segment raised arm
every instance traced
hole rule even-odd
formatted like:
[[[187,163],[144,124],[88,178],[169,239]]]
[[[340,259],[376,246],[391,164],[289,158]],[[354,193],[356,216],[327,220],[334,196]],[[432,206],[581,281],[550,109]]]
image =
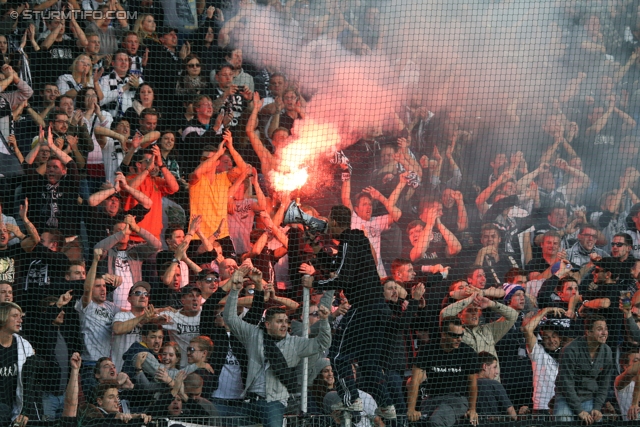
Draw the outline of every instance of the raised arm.
[[[556,316],[565,315],[565,310],[560,308],[551,307],[547,307],[539,311],[525,323],[521,326],[521,330],[525,337],[525,342],[527,347],[527,351],[531,353],[537,342],[537,338],[534,332],[543,318],[547,316],[550,313],[554,313]]]
[[[487,203],[490,198],[494,192],[498,189],[498,187],[512,178],[512,174],[508,172],[504,172],[495,181],[480,193],[476,199],[475,203],[481,215],[483,215],[488,211],[491,206]]]
[[[21,241],[21,246],[23,250],[27,252],[31,252],[40,241],[40,237],[36,228],[27,217],[28,211],[28,198],[25,198],[24,203],[20,205],[19,214],[25,227],[27,231],[27,237]]]
[[[215,171],[219,158],[224,154],[227,137],[229,131],[225,132],[223,140],[220,144],[217,151],[209,158],[198,166],[190,176],[190,184],[194,184],[198,182],[202,176],[210,172]]]
[[[256,153],[262,165],[262,171],[269,170],[272,162],[273,156],[269,150],[264,145],[258,136],[256,130],[258,123],[258,113],[264,102],[260,98],[258,92],[254,92],[254,96],[253,100],[254,108],[251,113],[247,122],[246,129],[246,133],[253,149]]]
[[[82,298],[82,304],[84,309],[89,305],[96,276],[97,269],[98,263],[103,253],[103,249],[96,248],[93,252],[93,258],[92,263],[89,270],[86,275],[86,278],[84,284],[84,288]]]
[[[77,416],[79,384],[79,373],[82,361],[79,353],[73,353],[70,360],[69,367],[69,376],[67,386],[65,393],[62,417],[75,417]]]

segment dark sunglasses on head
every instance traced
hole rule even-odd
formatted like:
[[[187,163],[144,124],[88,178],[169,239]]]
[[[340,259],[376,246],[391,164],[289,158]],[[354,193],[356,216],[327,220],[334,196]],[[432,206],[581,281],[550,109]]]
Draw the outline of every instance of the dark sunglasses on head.
[[[626,245],[625,243],[619,242],[615,242],[611,243],[611,246],[614,247],[621,247]]]

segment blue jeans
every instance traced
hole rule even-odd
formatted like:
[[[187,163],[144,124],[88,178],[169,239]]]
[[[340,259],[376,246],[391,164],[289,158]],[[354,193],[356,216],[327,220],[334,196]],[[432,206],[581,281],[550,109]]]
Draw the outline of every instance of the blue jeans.
[[[569,422],[578,420],[577,415],[579,414],[574,414],[567,402],[563,397],[556,395],[555,399],[554,410],[555,421],[565,422]],[[582,410],[590,413],[593,409],[593,400],[590,400],[582,402]]]
[[[234,417],[238,416],[247,417],[247,409],[242,401],[229,401],[225,399],[211,398],[210,400],[216,409],[219,417]]]
[[[59,419],[62,415],[64,404],[64,394],[58,396],[51,394],[47,393],[43,393],[42,398],[42,403],[44,416],[46,420],[55,420]]]
[[[257,401],[253,400],[245,404],[246,415],[247,415],[254,421],[261,424],[264,427],[283,427],[283,420],[285,409],[286,408],[280,401],[268,402],[262,399]]]

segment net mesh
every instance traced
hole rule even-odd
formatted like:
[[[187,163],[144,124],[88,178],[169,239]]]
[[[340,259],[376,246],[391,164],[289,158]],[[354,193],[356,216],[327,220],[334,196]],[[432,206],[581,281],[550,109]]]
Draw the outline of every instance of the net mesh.
[[[634,0],[583,1],[183,0],[38,1],[30,5],[11,0],[0,4],[0,203],[0,425],[112,425],[122,423],[238,426],[339,425],[366,427],[415,423],[437,425],[575,421],[634,421],[640,412],[635,386],[640,367],[636,257],[640,257],[638,162],[640,3]]]

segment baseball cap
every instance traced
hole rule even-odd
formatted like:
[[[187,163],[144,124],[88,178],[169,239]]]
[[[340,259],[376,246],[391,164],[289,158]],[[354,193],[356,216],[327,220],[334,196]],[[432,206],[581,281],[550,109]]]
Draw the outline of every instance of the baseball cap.
[[[142,287],[149,293],[151,289],[151,287],[149,283],[145,281],[138,281],[132,286],[129,292],[129,295],[132,295],[135,289]]]
[[[184,286],[180,291],[180,295],[182,296],[187,295],[194,291],[198,292],[196,293],[201,293],[201,289],[195,285],[191,284]]]

